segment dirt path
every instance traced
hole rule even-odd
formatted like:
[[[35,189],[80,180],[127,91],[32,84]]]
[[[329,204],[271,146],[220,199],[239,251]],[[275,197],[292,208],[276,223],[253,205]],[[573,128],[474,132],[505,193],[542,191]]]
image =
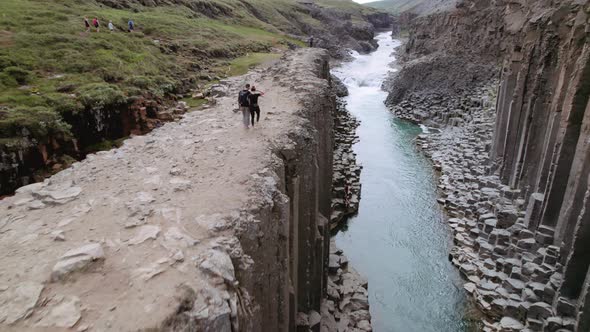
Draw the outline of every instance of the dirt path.
[[[211,242],[226,240],[231,231],[231,223],[249,202],[250,180],[270,164],[272,144],[301,123],[302,119],[296,115],[301,97],[295,94],[292,86],[279,86],[272,76],[297,85],[293,72],[304,69],[307,55],[316,51],[301,52],[290,60],[274,64],[272,69],[259,69],[244,76],[230,79],[222,83],[227,94],[213,108],[189,113],[179,122],[166,124],[147,135],[130,138],[120,149],[97,153],[42,183],[24,187],[13,197],[0,201],[0,290],[0,329],[5,330],[9,323],[18,330],[35,327],[51,330],[73,326],[74,330],[98,330],[127,331],[156,326],[176,309],[178,286],[186,282],[196,289],[206,287],[209,278],[202,268],[197,268],[205,251],[212,247]],[[239,89],[246,82],[252,83],[267,94],[261,99],[261,121],[254,129],[246,130],[241,125],[241,114],[232,113]]]

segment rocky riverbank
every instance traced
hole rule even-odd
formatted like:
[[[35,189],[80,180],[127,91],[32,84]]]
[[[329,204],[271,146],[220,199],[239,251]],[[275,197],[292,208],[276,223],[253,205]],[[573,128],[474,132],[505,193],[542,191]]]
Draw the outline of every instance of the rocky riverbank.
[[[589,24],[590,4],[579,1],[487,2],[463,0],[456,11],[414,21],[406,50],[409,63],[396,78],[389,100],[393,110],[400,117],[437,127],[441,130],[418,138],[417,142],[441,173],[440,181],[441,203],[448,212],[455,237],[450,259],[468,280],[465,287],[485,315],[484,331],[588,331],[590,327],[590,259],[586,252],[590,231],[588,144],[590,116],[588,81],[590,71]],[[397,84],[401,78],[423,77],[424,68],[433,68],[427,79],[436,78],[432,84]],[[482,76],[470,70],[482,65],[492,70],[481,71]],[[498,73],[499,83],[485,79]],[[443,58],[453,66],[437,66]],[[476,18],[487,14],[487,23]],[[442,95],[435,87],[440,85],[444,87]]]
[[[359,124],[358,120],[354,118],[346,108],[346,103],[339,98],[334,116],[334,150],[333,167],[334,171],[332,187],[332,213],[330,219],[330,227],[332,230],[336,228],[350,216],[355,214],[358,210],[360,200],[361,190],[360,175],[362,168],[356,161],[356,154],[353,150],[353,145],[358,141],[358,137],[355,132]],[[347,95],[346,87],[333,76],[333,80],[338,83],[335,84],[337,96],[340,98]]]
[[[307,313],[299,313],[297,321],[298,327],[298,331],[314,331],[331,332],[343,332],[352,331],[356,332],[367,331],[372,331],[371,320],[371,316],[369,311],[368,290],[368,281],[362,277],[350,266],[347,258],[344,254],[342,250],[338,249],[333,241],[330,242],[330,252],[328,269],[327,292],[326,298],[322,300],[320,312],[314,311]]]
[[[419,136],[416,141],[417,146],[433,161],[433,166],[440,174],[438,187],[440,196],[439,202],[448,214],[448,222],[454,234],[454,245],[448,257],[465,278],[464,288],[473,298],[478,308],[485,314],[483,331],[575,331],[575,303],[561,297],[554,299],[562,283],[564,269],[560,247],[552,244],[554,230],[542,226],[535,232],[531,232],[531,221],[538,212],[540,199],[535,196],[528,205],[521,197],[521,191],[503,184],[498,176],[493,173],[489,155],[492,145],[496,115],[494,103],[497,92],[497,83],[493,82],[486,86],[459,97],[441,97],[431,100],[427,97],[404,102],[392,110],[400,117],[417,123],[436,124],[442,128]],[[441,109],[434,105],[447,104]]]

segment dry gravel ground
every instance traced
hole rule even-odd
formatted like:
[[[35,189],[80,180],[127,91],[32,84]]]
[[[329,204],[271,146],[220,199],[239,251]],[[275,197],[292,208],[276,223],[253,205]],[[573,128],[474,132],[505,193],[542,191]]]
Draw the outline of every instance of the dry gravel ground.
[[[215,245],[232,243],[232,221],[239,217],[239,211],[248,207],[254,181],[259,181],[272,157],[272,146],[305,121],[296,114],[304,97],[293,85],[302,85],[311,71],[309,63],[318,58],[320,50],[301,50],[268,69],[258,69],[244,76],[227,80],[219,90],[228,94],[218,99],[217,105],[209,109],[188,113],[181,121],[166,124],[147,135],[129,138],[121,148],[91,155],[85,160],[41,183],[21,188],[16,195],[0,202],[0,329],[55,331],[67,330],[128,331],[156,327],[177,308],[181,284],[187,284],[196,289],[209,289],[212,276],[231,281],[233,272],[231,266],[223,266],[229,257],[217,257],[211,262],[202,263],[215,254]],[[233,114],[239,89],[246,82],[253,83],[267,94],[261,99],[262,119],[255,129],[245,130],[241,123],[241,114]]]

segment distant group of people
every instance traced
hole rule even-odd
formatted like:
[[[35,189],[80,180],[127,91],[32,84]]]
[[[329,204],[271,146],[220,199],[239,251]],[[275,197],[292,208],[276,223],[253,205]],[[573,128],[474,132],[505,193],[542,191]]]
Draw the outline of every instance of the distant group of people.
[[[85,25],[86,32],[91,32],[90,31],[93,26],[96,30],[96,32],[100,32],[100,22],[98,18],[96,16],[92,21],[91,23],[88,18],[89,17],[84,17],[84,27]],[[135,28],[135,24],[133,20],[129,19],[128,23],[128,27],[127,31],[129,32],[133,32]],[[107,26],[110,32],[114,32],[115,31],[115,27],[111,20],[108,24]]]
[[[263,91],[257,91],[256,86],[250,86],[250,84],[246,84],[243,90],[239,91],[238,100],[239,110],[242,114],[244,127],[247,129],[251,126],[254,127],[255,123],[258,123],[260,118],[260,108],[258,102],[259,97],[265,96]]]

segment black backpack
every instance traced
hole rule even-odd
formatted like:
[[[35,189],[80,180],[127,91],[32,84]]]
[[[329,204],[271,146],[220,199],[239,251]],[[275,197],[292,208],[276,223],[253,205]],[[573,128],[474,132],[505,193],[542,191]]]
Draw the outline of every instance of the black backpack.
[[[245,107],[249,106],[249,98],[250,92],[246,90],[242,90],[239,94],[239,102],[240,106]]]

